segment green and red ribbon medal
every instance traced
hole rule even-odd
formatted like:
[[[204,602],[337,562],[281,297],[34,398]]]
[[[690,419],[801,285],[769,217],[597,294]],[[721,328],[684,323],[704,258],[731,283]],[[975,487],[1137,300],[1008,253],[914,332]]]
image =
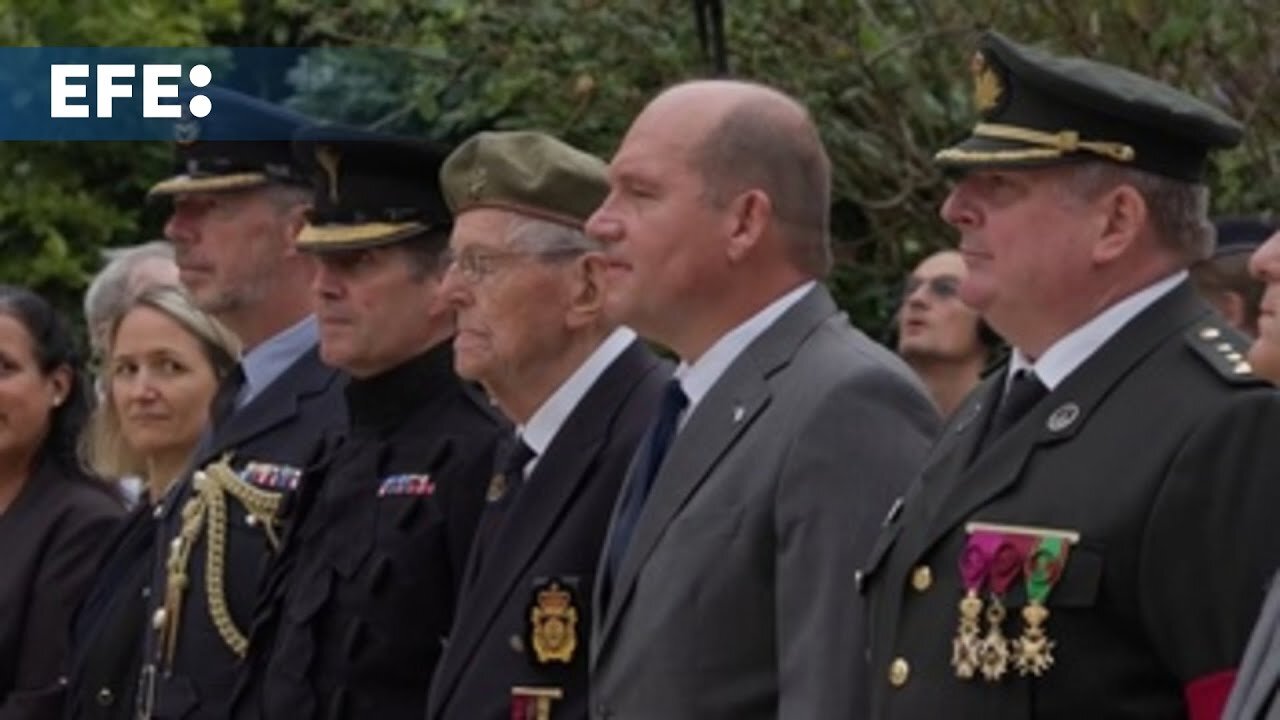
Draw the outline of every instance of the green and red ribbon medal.
[[[1036,544],[1026,557],[1024,573],[1027,602],[1021,613],[1025,624],[1022,635],[1012,643],[1013,661],[1019,673],[1024,676],[1029,675],[1040,676],[1052,666],[1054,661],[1052,653],[1056,643],[1048,637],[1045,627],[1049,614],[1046,600],[1064,569],[1069,549],[1069,543],[1061,537],[1042,537],[1036,539]]]

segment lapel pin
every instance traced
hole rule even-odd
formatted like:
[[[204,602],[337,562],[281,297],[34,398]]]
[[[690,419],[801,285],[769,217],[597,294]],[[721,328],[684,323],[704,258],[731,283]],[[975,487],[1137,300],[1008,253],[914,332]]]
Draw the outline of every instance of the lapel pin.
[[[735,424],[742,421],[745,415],[745,410],[742,405],[738,405],[734,408],[732,417]]]
[[[1069,402],[1060,406],[1051,414],[1046,423],[1047,428],[1052,432],[1060,432],[1065,430],[1075,423],[1079,416],[1081,411],[1079,406],[1073,402]]]
[[[982,404],[980,400],[969,407],[969,408],[957,423],[955,430],[957,434],[964,432],[969,426],[979,415],[982,409]]]

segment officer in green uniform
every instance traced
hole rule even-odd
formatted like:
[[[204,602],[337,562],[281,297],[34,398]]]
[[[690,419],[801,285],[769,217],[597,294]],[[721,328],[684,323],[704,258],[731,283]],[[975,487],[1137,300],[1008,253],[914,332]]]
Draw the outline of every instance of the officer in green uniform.
[[[1241,337],[1195,295],[1185,269],[1214,248],[1203,179],[1209,150],[1236,145],[1242,127],[1211,106],[1153,80],[1092,60],[1057,57],[988,32],[972,61],[974,100],[981,117],[968,138],[936,155],[937,162],[958,174],[941,214],[957,230],[969,272],[959,291],[1013,347],[1010,359],[957,410],[922,475],[889,514],[858,584],[869,597],[872,718],[1217,718],[1280,549],[1274,541],[1274,508],[1279,507],[1280,397],[1250,371]]]

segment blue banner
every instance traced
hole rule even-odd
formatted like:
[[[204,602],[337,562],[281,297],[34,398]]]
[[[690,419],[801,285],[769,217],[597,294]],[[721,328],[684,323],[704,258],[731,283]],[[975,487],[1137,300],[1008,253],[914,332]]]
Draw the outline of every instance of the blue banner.
[[[351,78],[342,77],[347,67],[357,76],[370,67],[399,67],[403,78],[406,53],[381,49],[253,48],[37,48],[0,48],[0,140],[102,141],[107,140],[181,140],[194,134],[205,140],[285,140],[281,126],[251,121],[236,116],[244,108],[243,98],[279,105],[301,105],[304,112],[329,91],[351,86]],[[316,117],[316,121],[352,121],[341,117]]]

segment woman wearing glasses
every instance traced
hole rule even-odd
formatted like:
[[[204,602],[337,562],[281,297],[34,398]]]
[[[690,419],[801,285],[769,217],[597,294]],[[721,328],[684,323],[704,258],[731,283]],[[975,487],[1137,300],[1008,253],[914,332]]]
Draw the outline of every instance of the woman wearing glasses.
[[[919,376],[944,417],[949,416],[976,385],[995,353],[1000,341],[974,310],[965,305],[957,295],[957,289],[967,270],[960,252],[948,250],[938,252],[924,259],[913,271],[906,281],[900,309],[896,319],[897,352]]]

